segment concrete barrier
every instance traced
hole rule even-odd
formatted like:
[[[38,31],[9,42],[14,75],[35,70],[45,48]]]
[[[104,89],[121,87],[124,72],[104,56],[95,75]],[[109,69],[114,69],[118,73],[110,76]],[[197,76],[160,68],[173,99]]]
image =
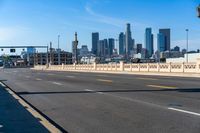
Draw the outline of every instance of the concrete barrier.
[[[120,63],[108,64],[95,64],[97,63],[91,64],[82,64],[64,65],[65,64],[59,65],[49,65],[48,67],[44,65],[45,66],[40,66],[38,65],[33,68],[40,70],[46,70],[44,69],[51,70],[63,70],[61,71],[70,70],[76,70],[99,71],[108,71],[113,72],[111,71],[122,72],[148,72],[167,73],[200,73],[200,59],[198,59],[197,62],[191,63],[151,63],[135,64],[129,63],[131,64],[127,64],[122,61]]]

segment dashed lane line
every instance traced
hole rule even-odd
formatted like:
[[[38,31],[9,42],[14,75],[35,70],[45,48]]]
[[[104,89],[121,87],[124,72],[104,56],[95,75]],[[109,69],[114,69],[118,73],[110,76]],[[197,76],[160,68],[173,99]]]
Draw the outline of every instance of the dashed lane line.
[[[56,75],[54,74],[50,73],[46,75],[52,76]]]
[[[30,78],[30,76],[25,76],[26,78]]]
[[[136,79],[143,80],[157,80],[159,79],[151,78],[138,78]]]
[[[110,83],[114,83],[113,82],[112,80],[101,79],[97,79],[97,81]]]
[[[43,79],[37,78],[36,79],[37,81],[41,81]]]
[[[66,76],[64,77],[71,78],[75,78],[75,76]]]
[[[141,103],[154,106],[159,107],[165,108],[166,109],[175,111],[184,113],[197,116],[200,116],[200,113],[198,113],[190,111],[180,109],[176,108],[171,108],[173,107],[166,108],[162,106],[156,104],[150,103],[143,101],[130,98],[126,97],[124,97],[116,95],[105,93],[104,93],[100,91],[99,92],[94,90],[86,89],[85,90],[85,91],[92,92],[96,92],[98,94],[110,96],[124,100],[127,100],[128,101]]]
[[[58,82],[52,82],[52,84],[59,85],[59,86],[64,85]]]
[[[155,88],[168,89],[178,89],[178,87],[171,86],[167,86],[155,85],[148,85],[146,86]]]

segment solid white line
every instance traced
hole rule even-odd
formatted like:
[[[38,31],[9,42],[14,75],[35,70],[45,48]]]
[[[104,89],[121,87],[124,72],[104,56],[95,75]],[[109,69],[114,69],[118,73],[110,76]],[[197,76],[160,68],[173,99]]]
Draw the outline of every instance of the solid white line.
[[[174,108],[169,108],[167,109],[172,110],[185,113],[194,115],[199,116],[200,116],[200,114],[198,113],[193,112],[180,109]]]
[[[56,82],[51,82],[56,85],[60,85],[61,86],[63,84]]]
[[[43,79],[37,78],[36,79],[37,81],[41,81]]]

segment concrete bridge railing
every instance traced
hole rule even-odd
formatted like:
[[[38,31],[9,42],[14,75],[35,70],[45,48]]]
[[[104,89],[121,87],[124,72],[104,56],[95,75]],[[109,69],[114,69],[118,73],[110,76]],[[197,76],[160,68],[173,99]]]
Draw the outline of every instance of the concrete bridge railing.
[[[82,64],[64,65],[51,65],[47,67],[48,66],[35,66],[35,69],[45,70],[43,69],[52,70],[58,70],[62,71],[67,70],[76,70],[99,71],[109,71],[134,72],[155,72],[180,73],[200,73],[200,60],[199,58],[195,64],[195,62],[193,63],[152,63],[134,64],[127,64],[123,62],[112,64],[99,64],[93,63],[95,64]]]

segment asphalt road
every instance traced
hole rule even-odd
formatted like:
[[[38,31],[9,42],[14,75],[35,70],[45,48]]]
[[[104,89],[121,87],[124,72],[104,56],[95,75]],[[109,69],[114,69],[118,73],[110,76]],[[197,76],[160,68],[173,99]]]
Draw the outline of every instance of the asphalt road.
[[[68,133],[200,133],[200,78],[194,78],[169,77],[157,76],[127,75],[114,74],[94,73],[68,72],[35,71],[28,69],[2,69],[0,72],[0,80],[7,80],[5,83],[21,96],[56,123],[65,129]]]

